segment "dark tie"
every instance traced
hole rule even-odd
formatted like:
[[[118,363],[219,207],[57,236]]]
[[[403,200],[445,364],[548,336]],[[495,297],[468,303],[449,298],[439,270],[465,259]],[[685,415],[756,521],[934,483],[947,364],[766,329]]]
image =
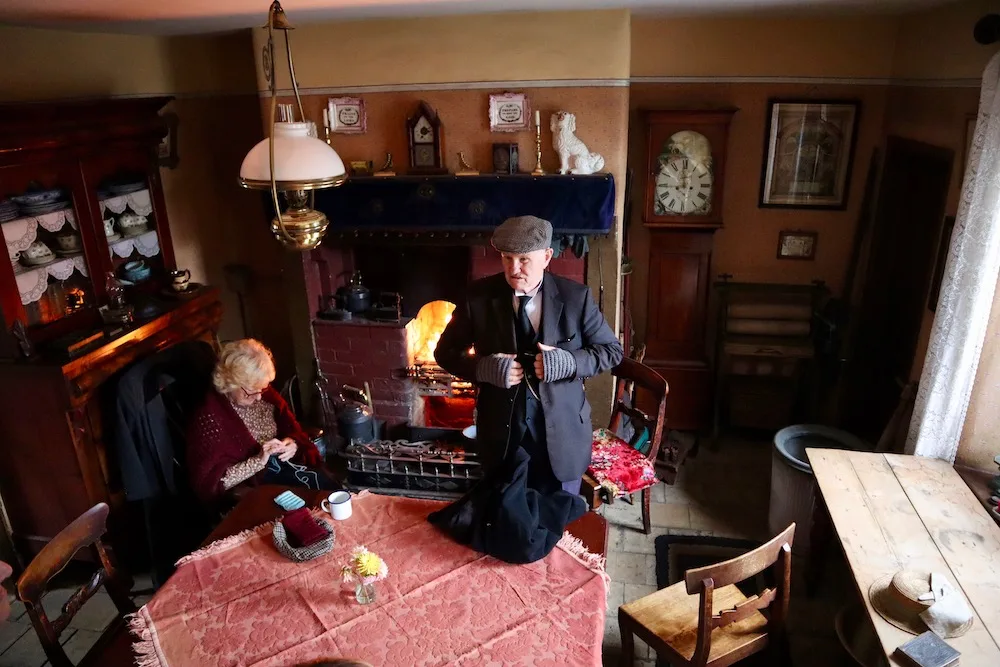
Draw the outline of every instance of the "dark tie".
[[[516,322],[516,326],[518,351],[522,353],[531,352],[531,343],[534,338],[535,333],[526,310],[526,306],[532,297],[525,295],[517,296],[518,302],[518,308]]]

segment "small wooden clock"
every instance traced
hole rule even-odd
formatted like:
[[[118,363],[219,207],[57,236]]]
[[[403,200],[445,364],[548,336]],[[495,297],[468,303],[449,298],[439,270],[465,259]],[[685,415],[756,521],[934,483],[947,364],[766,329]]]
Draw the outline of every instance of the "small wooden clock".
[[[728,130],[735,109],[703,111],[673,110],[646,112],[647,130],[648,166],[643,221],[649,227],[698,228],[716,228],[722,226],[722,200]]]
[[[410,173],[419,174],[444,174],[448,173],[444,163],[444,127],[438,115],[425,101],[421,101],[416,113],[407,119],[407,125],[410,165]]]

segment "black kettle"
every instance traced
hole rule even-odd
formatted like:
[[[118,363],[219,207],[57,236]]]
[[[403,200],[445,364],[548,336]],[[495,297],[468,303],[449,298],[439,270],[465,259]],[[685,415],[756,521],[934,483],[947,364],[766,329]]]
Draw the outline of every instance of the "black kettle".
[[[355,271],[352,275],[347,285],[339,288],[336,295],[342,309],[354,314],[359,314],[367,312],[372,307],[372,299],[370,290],[362,284],[361,272]]]

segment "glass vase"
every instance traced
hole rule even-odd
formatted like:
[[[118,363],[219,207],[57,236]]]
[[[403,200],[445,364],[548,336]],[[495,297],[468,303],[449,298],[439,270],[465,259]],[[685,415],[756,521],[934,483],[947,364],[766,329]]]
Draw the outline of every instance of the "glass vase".
[[[357,601],[361,604],[369,604],[375,601],[376,597],[376,593],[375,582],[367,584],[361,583],[356,584],[356,590],[355,592]]]

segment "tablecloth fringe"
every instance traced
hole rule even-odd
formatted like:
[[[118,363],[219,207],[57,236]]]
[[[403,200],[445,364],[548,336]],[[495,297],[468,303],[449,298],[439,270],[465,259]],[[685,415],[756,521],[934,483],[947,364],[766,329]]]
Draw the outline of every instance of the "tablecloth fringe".
[[[274,522],[271,521],[228,537],[217,540],[204,547],[185,556],[178,560],[175,565],[179,567],[184,564],[192,561],[197,560],[234,548],[250,540],[257,536],[265,534],[272,530]]]
[[[140,667],[165,667],[156,649],[151,629],[141,611],[125,616],[130,632],[141,640],[132,644],[133,651],[135,655],[135,666]]]
[[[590,570],[600,575],[606,584],[610,585],[610,578],[606,571],[606,560],[603,556],[590,552],[581,540],[566,531],[557,544],[558,547],[573,557]]]

